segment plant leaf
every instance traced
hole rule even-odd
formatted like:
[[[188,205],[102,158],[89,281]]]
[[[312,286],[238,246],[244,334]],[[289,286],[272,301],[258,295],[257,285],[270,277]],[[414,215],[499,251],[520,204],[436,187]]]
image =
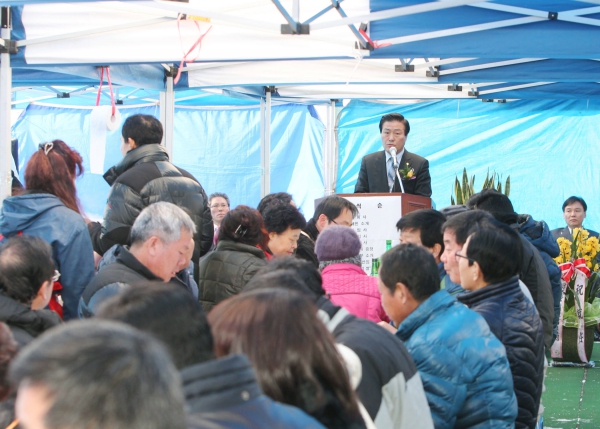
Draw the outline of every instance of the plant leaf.
[[[505,194],[508,198],[509,197],[510,191],[510,174],[507,178],[505,185]]]

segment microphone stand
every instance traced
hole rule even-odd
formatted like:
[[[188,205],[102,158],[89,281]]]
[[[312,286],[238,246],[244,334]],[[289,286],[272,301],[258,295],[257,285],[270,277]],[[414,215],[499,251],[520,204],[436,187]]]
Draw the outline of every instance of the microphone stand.
[[[393,158],[394,162],[394,166],[395,172],[399,182],[402,194],[403,193],[405,193],[401,177],[400,176],[399,172],[396,158],[395,157]]]

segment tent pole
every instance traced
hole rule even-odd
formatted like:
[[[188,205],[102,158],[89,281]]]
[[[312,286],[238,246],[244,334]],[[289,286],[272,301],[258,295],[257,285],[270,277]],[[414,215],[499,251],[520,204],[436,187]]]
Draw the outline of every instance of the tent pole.
[[[164,129],[163,141],[162,143],[168,153],[170,161],[173,162],[173,145],[174,123],[174,103],[173,76],[167,74],[166,79],[166,86],[164,94],[161,91],[160,106],[160,119],[163,125]]]
[[[270,133],[271,111],[271,89],[267,87],[265,99],[261,98],[261,167],[262,171],[261,190],[261,198],[270,193]]]
[[[337,148],[335,134],[335,100],[331,100],[329,105],[327,107],[327,114],[325,142],[325,146],[323,149],[324,156],[323,163],[323,175],[325,182],[325,196],[331,195],[335,193],[335,191]]]
[[[0,155],[0,202],[11,195],[11,161],[12,157],[11,146],[11,84],[12,76],[9,53],[2,53],[0,56],[1,65],[0,66]],[[11,37],[10,7],[2,7],[1,11],[2,15],[2,19],[1,38],[8,41]]]

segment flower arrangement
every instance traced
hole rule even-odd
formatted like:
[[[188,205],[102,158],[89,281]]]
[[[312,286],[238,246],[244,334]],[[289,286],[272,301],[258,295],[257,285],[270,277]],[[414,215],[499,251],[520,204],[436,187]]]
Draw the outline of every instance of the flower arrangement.
[[[415,168],[410,167],[409,163],[407,162],[405,167],[401,168],[398,169],[398,171],[402,180],[412,180],[416,179],[416,175],[414,169]]]
[[[579,292],[576,282],[576,270],[584,273],[589,280],[582,301],[584,305],[583,310],[586,326],[597,322],[600,318],[600,300],[595,301],[600,284],[598,276],[599,266],[597,258],[600,248],[600,243],[597,237],[590,237],[588,230],[576,228],[573,231],[573,241],[560,236],[557,240],[560,251],[560,255],[554,259],[561,269],[563,279],[566,283],[564,306],[564,326],[571,327],[577,327],[577,316],[579,308],[579,300],[575,300],[575,294]]]

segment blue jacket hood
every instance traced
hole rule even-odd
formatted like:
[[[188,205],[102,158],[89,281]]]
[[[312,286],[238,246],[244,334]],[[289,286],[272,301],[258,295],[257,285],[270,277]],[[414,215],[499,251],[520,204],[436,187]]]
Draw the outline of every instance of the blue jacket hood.
[[[557,257],[560,253],[558,245],[551,233],[546,221],[536,221],[529,215],[524,215],[519,215],[517,220],[518,226],[518,232],[527,238],[538,250],[543,251],[553,258]]]
[[[65,206],[59,198],[51,194],[42,194],[36,193],[17,196],[8,198],[3,201],[2,209],[0,212],[0,231],[7,236],[15,234],[26,229],[35,222],[37,218],[49,210],[59,206]]]

